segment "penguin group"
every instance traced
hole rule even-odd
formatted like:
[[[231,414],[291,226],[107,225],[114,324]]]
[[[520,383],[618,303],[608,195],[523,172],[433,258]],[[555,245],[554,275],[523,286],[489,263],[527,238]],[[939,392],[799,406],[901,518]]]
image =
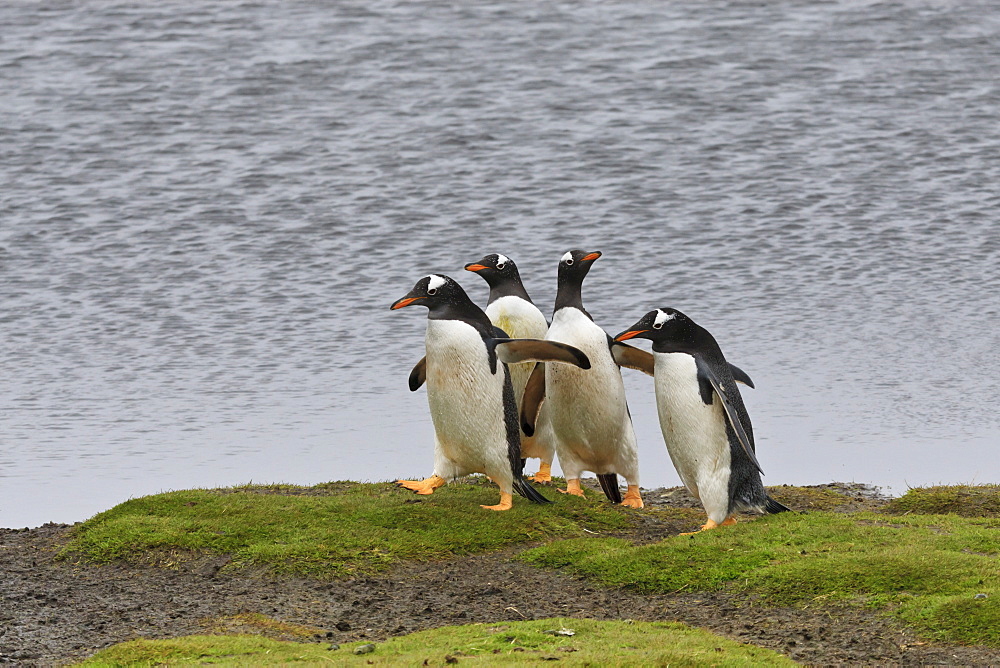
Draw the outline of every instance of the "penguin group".
[[[484,312],[452,277],[436,273],[421,278],[410,292],[390,305],[393,310],[420,304],[428,309],[424,357],[418,361],[408,377],[411,392],[426,385],[435,438],[433,474],[422,480],[398,480],[397,484],[418,494],[430,494],[453,479],[473,473],[483,473],[500,488],[500,503],[482,508],[499,511],[511,509],[514,492],[535,503],[551,503],[529,482],[550,483],[553,459],[557,456],[567,483],[563,493],[583,496],[580,480],[585,471],[593,472],[609,501],[631,508],[643,508],[639,485],[638,451],[620,368],[636,369],[653,377],[658,416],[667,450],[683,484],[703,505],[708,519],[699,531],[735,524],[738,511],[774,513],[790,510],[769,496],[762,485],[750,419],[736,383],[754,387],[749,375],[727,361],[713,335],[676,309],[662,307],[648,312],[633,325],[611,338],[583,306],[582,283],[601,252],[570,250],[559,259],[556,299],[550,323],[529,297],[513,259],[495,252],[463,267],[485,279],[491,292]],[[638,337],[652,341],[652,354],[625,342]],[[523,470],[529,457],[540,459],[538,472],[526,478]],[[617,476],[625,478],[626,492],[623,498]]]

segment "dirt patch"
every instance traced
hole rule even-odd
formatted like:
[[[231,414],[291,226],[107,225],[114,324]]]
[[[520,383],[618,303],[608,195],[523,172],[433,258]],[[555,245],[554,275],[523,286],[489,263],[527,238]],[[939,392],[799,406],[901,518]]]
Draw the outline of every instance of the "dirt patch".
[[[319,642],[373,641],[437,626],[477,622],[492,623],[557,616],[586,618],[682,621],[740,641],[774,649],[808,664],[865,663],[917,664],[1000,664],[1000,649],[925,644],[891,621],[862,610],[845,607],[808,610],[761,607],[749,600],[723,594],[702,595],[684,592],[667,595],[643,595],[624,590],[601,588],[562,573],[539,569],[514,560],[517,549],[429,564],[407,564],[383,576],[333,582],[275,577],[264,573],[224,570],[227,558],[199,558],[172,569],[134,565],[97,565],[54,560],[57,550],[66,542],[71,526],[50,524],[30,531],[0,530],[0,662],[47,666],[82,658],[107,645],[134,638],[154,638],[250,627]],[[702,521],[679,490],[650,490],[643,494],[651,511],[631,536],[646,543]],[[858,490],[843,489],[851,504],[878,504],[878,499],[856,499]],[[669,530],[654,518],[666,508],[692,512],[670,513]]]

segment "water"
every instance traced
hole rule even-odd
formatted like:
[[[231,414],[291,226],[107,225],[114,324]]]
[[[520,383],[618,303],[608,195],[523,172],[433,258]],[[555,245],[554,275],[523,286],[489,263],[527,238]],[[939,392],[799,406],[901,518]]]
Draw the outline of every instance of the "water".
[[[276,481],[310,484],[333,479],[379,480],[430,474],[432,433],[424,395],[406,390],[408,369],[422,355],[423,309],[390,312],[387,307],[427,272],[449,273],[484,302],[486,284],[460,267],[490,251],[516,259],[534,300],[550,312],[557,259],[570,247],[604,251],[584,286],[584,301],[600,325],[615,334],[654,306],[677,306],[714,333],[731,359],[752,374],[759,389],[745,391],[768,484],[863,480],[900,493],[909,485],[997,481],[998,299],[1000,256],[1000,16],[989,3],[883,2],[339,2],[125,3],[5,3],[0,16],[0,527],[81,520],[130,497],[179,488]],[[640,445],[644,486],[679,484],[662,447],[649,378],[629,372],[626,380]]]

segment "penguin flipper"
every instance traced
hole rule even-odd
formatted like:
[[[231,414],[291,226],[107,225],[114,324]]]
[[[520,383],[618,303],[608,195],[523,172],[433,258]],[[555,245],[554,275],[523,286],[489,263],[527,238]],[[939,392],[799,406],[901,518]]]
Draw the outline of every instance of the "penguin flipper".
[[[497,354],[503,363],[512,364],[531,361],[540,362],[559,362],[571,364],[583,369],[590,369],[590,362],[586,354],[571,345],[538,339],[498,339],[496,343]]]
[[[729,367],[735,381],[743,384],[755,390],[755,386],[749,375],[744,371],[735,365],[729,363]]]
[[[618,484],[616,473],[609,473],[607,474],[598,474],[597,478],[607,498],[615,504],[622,504],[622,499]]]
[[[422,357],[413,368],[409,376],[409,387],[410,391],[415,391],[421,387],[426,381],[426,357]]]
[[[763,475],[763,471],[755,455],[754,448],[740,420],[737,409],[731,402],[723,389],[719,380],[707,363],[703,361],[701,357],[695,356],[699,383],[702,388],[702,397],[706,404],[711,404],[711,393],[706,397],[705,389],[708,385],[719,398],[727,418],[748,457],[758,471]]]
[[[545,396],[545,364],[537,363],[528,379],[523,393],[520,416],[521,428],[525,435],[530,436],[534,435],[537,417],[542,402]]]
[[[609,338],[611,351],[616,363],[620,366],[640,371],[650,376],[654,376],[654,370],[655,362],[652,354],[643,350],[627,344],[619,342],[615,342]]]

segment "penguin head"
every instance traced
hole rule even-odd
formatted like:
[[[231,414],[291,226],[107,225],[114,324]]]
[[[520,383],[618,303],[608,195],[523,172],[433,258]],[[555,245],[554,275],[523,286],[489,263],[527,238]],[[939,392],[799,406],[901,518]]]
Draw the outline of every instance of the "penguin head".
[[[572,250],[565,253],[560,260],[558,267],[558,281],[561,283],[566,282],[582,284],[583,280],[589,271],[591,266],[595,260],[601,257],[602,253],[598,251],[590,252],[579,250]]]
[[[495,253],[486,255],[478,262],[465,265],[465,269],[476,273],[484,279],[492,288],[508,281],[521,282],[516,264],[507,256]]]
[[[411,291],[391,305],[391,310],[397,310],[413,304],[423,305],[433,311],[469,302],[468,296],[459,284],[448,276],[433,274],[420,279]]]
[[[635,338],[644,338],[653,341],[654,345],[663,345],[675,341],[686,340],[694,324],[686,315],[673,308],[661,308],[647,313],[641,319],[628,329],[615,337],[613,341],[620,342]]]

